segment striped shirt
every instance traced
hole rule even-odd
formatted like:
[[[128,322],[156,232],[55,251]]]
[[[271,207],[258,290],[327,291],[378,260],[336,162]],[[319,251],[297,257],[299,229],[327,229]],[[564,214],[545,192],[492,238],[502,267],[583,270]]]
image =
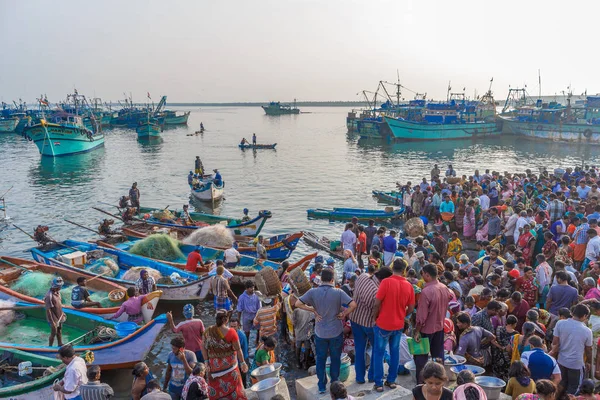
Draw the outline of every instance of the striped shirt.
[[[269,307],[263,307],[258,310],[254,319],[254,324],[258,323],[260,326],[260,336],[271,336],[277,333],[276,316],[279,309],[279,304]]]
[[[573,235],[575,244],[577,245],[580,244],[586,244],[588,241],[587,231],[589,228],[589,223],[585,223],[578,226]]]
[[[350,315],[349,320],[357,324],[366,327],[374,327],[375,321],[372,315],[372,311],[375,303],[375,299],[379,286],[379,280],[374,276],[370,276],[367,274],[361,274],[356,281],[354,290],[353,299],[357,306],[355,310]]]
[[[108,384],[102,383],[99,381],[89,381],[88,383],[80,387],[80,395],[82,399],[89,400],[105,400],[110,399],[114,397],[114,391]]]

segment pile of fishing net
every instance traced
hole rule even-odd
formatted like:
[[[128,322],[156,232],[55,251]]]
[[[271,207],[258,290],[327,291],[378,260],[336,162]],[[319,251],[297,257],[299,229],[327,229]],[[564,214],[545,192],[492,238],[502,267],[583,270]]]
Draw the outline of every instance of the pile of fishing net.
[[[113,277],[113,278],[117,276],[119,272],[119,267],[117,263],[110,257],[102,257],[104,258],[97,259],[94,263],[90,265],[85,267],[86,270],[95,274],[106,274],[103,276],[109,277]]]
[[[179,242],[168,235],[164,234],[153,234],[135,243],[133,247],[130,248],[129,252],[133,254],[155,259],[169,261],[173,261],[186,258],[179,248]]]
[[[219,224],[198,229],[183,240],[183,244],[193,245],[197,245],[209,247],[225,247],[227,248],[232,246],[234,239],[232,233],[226,226]]]
[[[166,209],[165,210],[155,211],[152,214],[153,218],[160,220],[172,220],[176,219],[176,218],[175,214],[170,211]]]
[[[54,275],[37,271],[23,274],[11,285],[11,289],[19,293],[36,298],[43,298],[50,288],[55,277]]]
[[[140,277],[140,270],[146,270],[150,276],[154,278],[157,283],[162,277],[162,275],[158,270],[147,267],[132,267],[123,275],[122,279],[129,281],[137,281]]]
[[[0,334],[3,332],[7,325],[14,321],[15,317],[15,310],[0,310]],[[4,300],[0,300],[0,308],[9,308],[14,307],[15,303],[10,301]]]

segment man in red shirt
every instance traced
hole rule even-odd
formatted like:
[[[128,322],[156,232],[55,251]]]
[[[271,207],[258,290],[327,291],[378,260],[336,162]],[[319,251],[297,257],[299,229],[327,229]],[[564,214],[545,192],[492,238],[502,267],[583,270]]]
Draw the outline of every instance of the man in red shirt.
[[[438,281],[438,271],[436,266],[432,264],[426,264],[422,270],[422,276],[425,283],[419,299],[419,303],[417,309],[415,331],[412,338],[418,343],[423,336],[429,339],[431,356],[435,360],[440,359],[443,364],[444,354],[444,322],[449,303],[453,297],[448,287]],[[429,354],[414,356],[417,380],[419,384],[423,383],[419,373],[428,361]]]
[[[364,226],[360,225],[359,224],[358,229],[359,233],[357,239],[357,243],[356,250],[358,265],[361,270],[364,270],[364,263],[362,257],[366,254],[367,250],[367,236],[365,232]]]
[[[389,344],[390,359],[387,379],[384,385],[392,389],[396,387],[395,380],[399,365],[400,341],[406,315],[412,313],[415,303],[415,296],[413,286],[403,277],[407,264],[403,259],[395,259],[392,266],[393,275],[382,281],[378,289],[372,315],[376,321],[374,328],[373,364],[374,369],[375,391],[383,392],[383,360],[387,344]]]
[[[186,271],[192,272],[196,272],[198,267],[204,267],[204,265],[202,257],[200,253],[200,249],[197,247],[194,251],[190,252],[187,258],[186,267],[185,266]]]

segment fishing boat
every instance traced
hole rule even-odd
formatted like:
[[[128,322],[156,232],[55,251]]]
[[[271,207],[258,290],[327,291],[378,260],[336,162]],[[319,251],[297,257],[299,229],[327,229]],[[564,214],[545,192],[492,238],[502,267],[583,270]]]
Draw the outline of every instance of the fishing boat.
[[[296,100],[294,100],[293,106],[288,104],[283,104],[279,102],[270,102],[268,106],[261,106],[267,115],[274,116],[289,114],[299,114],[300,110],[296,106]]]
[[[76,353],[92,352],[93,356],[92,364],[101,366],[103,370],[126,368],[130,368],[138,362],[145,359],[150,349],[154,344],[158,335],[167,321],[166,315],[162,314],[125,336],[120,337],[116,334],[118,322],[87,313],[68,309],[63,309],[66,319],[62,329],[62,335],[64,343],[71,343]],[[44,308],[26,303],[16,303],[22,318],[17,319],[5,326],[0,343],[0,348],[22,351],[51,358],[57,358],[59,346],[47,346],[48,339],[46,334],[49,330]]]
[[[54,381],[62,379],[66,370],[65,366],[59,359],[46,357],[14,349],[8,349],[4,348],[0,350],[0,369],[4,370],[0,377],[0,398],[14,400],[29,400],[54,399],[54,392],[52,388]],[[18,373],[24,371],[27,366],[31,367],[30,373]]]
[[[403,193],[394,191],[389,192],[373,190],[372,192],[373,196],[377,198],[381,202],[396,205],[401,205],[402,201]]]
[[[97,148],[104,145],[104,135],[100,132],[95,132],[85,127],[82,116],[61,112],[57,112],[51,116],[52,123],[43,119],[38,123],[24,129],[23,134],[29,141],[33,141],[37,146],[42,155],[55,157],[86,152]]]
[[[149,113],[146,120],[139,121],[138,126],[137,124],[136,131],[139,139],[144,139],[155,138],[160,137],[160,132],[161,134],[162,129],[158,122],[155,118],[150,118]]]
[[[215,202],[220,201],[223,197],[225,184],[223,180],[219,185],[212,176],[210,176],[205,178],[200,181],[200,185],[197,187],[190,186],[192,196],[196,199],[205,202]]]
[[[0,118],[0,134],[5,133],[14,133],[16,130],[19,123],[20,119],[16,117],[11,117],[9,118]]]
[[[600,144],[600,96],[587,96],[583,105],[571,105],[571,93],[567,98],[567,106],[562,105],[555,101],[544,103],[540,97],[533,105],[532,100],[528,98],[524,89],[513,89],[509,90],[509,98],[516,93],[522,93],[522,104],[511,113],[507,113],[508,98],[500,118],[503,126],[503,133],[518,135],[530,139],[558,142],[589,144]]]
[[[275,149],[277,143],[271,144],[255,144],[247,143],[241,144],[241,143],[238,145],[240,149],[244,150],[245,149]]]
[[[333,257],[340,260],[344,260],[343,251],[341,248],[339,249],[332,250],[333,241],[325,237],[320,237],[314,233],[310,232],[304,231],[303,239],[305,243],[314,248],[324,251],[329,254]]]
[[[359,220],[367,220],[372,219],[377,220],[398,219],[404,212],[404,208],[393,209],[392,207],[387,207],[386,210],[375,210],[352,208],[344,208],[322,209],[320,208],[307,210],[308,218],[336,220],[349,220],[355,217]]]
[[[233,235],[252,236],[256,236],[260,233],[268,219],[272,217],[272,213],[267,210],[261,210],[256,217],[244,222],[239,219],[198,212],[188,212],[193,221],[203,223],[208,225],[221,224],[226,223],[227,228],[231,231]],[[182,224],[181,217],[181,211],[175,210],[168,210],[175,216],[176,220],[160,220],[156,221],[156,218],[152,218],[156,212],[163,213],[164,209],[145,207],[141,207],[138,214],[143,216],[145,221],[151,224],[162,223],[167,223],[173,226],[181,225],[183,229],[189,232],[189,229],[197,229],[198,227],[207,226],[201,224],[196,227],[189,227]]]
[[[294,234],[283,234],[264,239],[263,244],[266,250],[268,260],[275,261],[283,261],[288,258],[296,248],[298,242],[303,235],[302,231]],[[239,245],[237,249],[240,254],[255,257],[257,254],[254,240],[246,240],[252,238],[234,235],[234,238]],[[136,231],[134,228],[125,227],[121,227],[122,233],[132,240],[145,238],[152,233]],[[226,250],[226,248],[220,247],[213,247],[222,250]],[[103,247],[105,242],[99,243]]]
[[[179,279],[186,282],[178,284],[172,282],[168,284],[157,282],[157,289],[162,291],[162,302],[195,300],[199,300],[206,296],[206,287],[203,283],[207,277],[183,271],[165,263],[110,248],[102,247],[95,244],[68,240],[51,245],[29,249],[33,257],[38,262],[74,270],[91,277],[98,275],[83,268],[90,266],[92,262],[87,260],[93,258],[97,259],[105,256],[116,257],[115,261],[119,267],[119,271],[116,277],[104,276],[105,279],[127,288],[136,286],[136,280],[124,280],[123,276],[131,267],[148,267],[159,271],[165,277],[169,277],[175,272],[179,275]],[[79,264],[75,265],[72,260],[79,258]],[[95,254],[89,253],[96,250],[101,250]]]
[[[73,285],[77,285],[77,278],[82,277],[88,278],[89,282],[86,286],[92,295],[96,292],[102,292],[109,293],[115,291],[125,292],[125,287],[100,277],[91,280],[89,276],[80,272],[51,265],[39,263],[29,260],[11,257],[2,256],[0,259],[0,279],[4,282],[0,287],[0,299],[16,301],[21,301],[33,304],[44,304],[43,299],[29,296],[11,288],[12,284],[16,282],[24,273],[33,272],[41,272],[55,276],[60,276],[66,285],[63,289]],[[142,312],[145,322],[149,322],[152,318],[156,309],[157,304],[162,294],[161,290],[149,294],[142,300]],[[110,318],[119,310],[120,304],[114,303],[117,306],[100,308],[90,307],[77,309],[78,311],[90,313],[105,318]],[[70,300],[63,302],[63,308],[76,309],[70,305]],[[128,315],[124,312],[118,319],[118,321],[127,321]]]
[[[165,110],[158,116],[158,120],[162,122],[162,124],[169,126],[172,125],[187,125],[190,112],[184,112],[183,114],[179,115],[174,111],[169,110]]]

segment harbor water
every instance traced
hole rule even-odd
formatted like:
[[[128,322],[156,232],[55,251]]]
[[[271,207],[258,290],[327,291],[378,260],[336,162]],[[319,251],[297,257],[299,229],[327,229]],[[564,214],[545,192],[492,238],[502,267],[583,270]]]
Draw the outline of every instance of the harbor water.
[[[21,136],[12,134],[0,135],[0,194],[13,187],[6,196],[7,213],[11,222],[33,234],[33,227],[41,224],[50,226],[50,236],[57,240],[72,238],[90,240],[94,234],[63,221],[67,219],[95,229],[105,216],[90,207],[95,206],[114,213],[119,196],[126,195],[133,182],[138,182],[143,206],[180,208],[189,202],[188,172],[193,169],[195,156],[200,156],[207,170],[218,168],[225,180],[225,200],[214,209],[214,213],[241,218],[243,208],[249,208],[251,217],[261,210],[270,210],[273,215],[263,230],[264,235],[307,230],[330,237],[339,237],[344,223],[331,223],[326,220],[306,220],[307,208],[355,207],[381,208],[371,196],[372,189],[393,190],[396,181],[416,183],[428,175],[435,162],[443,170],[450,161],[459,174],[472,174],[475,169],[520,172],[546,167],[551,168],[600,163],[600,155],[593,147],[528,141],[514,136],[484,139],[436,142],[386,143],[360,140],[346,130],[345,119],[348,109],[331,107],[303,108],[301,114],[269,117],[258,107],[190,107],[178,109],[191,111],[188,126],[165,129],[159,141],[139,142],[135,130],[107,129],[105,147],[88,153],[58,158],[41,157],[36,147]],[[23,251],[36,244],[9,224],[0,224],[0,253],[20,257],[30,257]],[[152,349],[148,361],[154,374],[162,379],[172,334],[165,329]],[[118,398],[128,398],[132,375],[108,371],[105,376],[118,392]],[[259,143],[277,143],[276,150],[239,150],[238,145],[243,137],[250,140],[255,132]],[[282,351],[281,356],[288,377],[296,377],[290,352]],[[214,322],[212,304],[201,304],[202,317],[207,327]],[[290,261],[296,260],[313,250],[301,242]],[[201,135],[186,136],[199,129],[201,121],[207,130]],[[209,206],[193,204],[199,211],[212,212]],[[174,310],[176,318],[181,318],[181,310]],[[160,305],[159,312],[169,311]]]

